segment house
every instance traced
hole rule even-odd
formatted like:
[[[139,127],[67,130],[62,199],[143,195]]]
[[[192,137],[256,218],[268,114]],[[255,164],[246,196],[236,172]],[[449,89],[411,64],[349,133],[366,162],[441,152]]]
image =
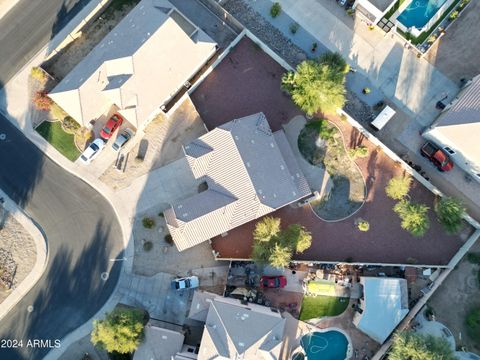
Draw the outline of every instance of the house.
[[[207,185],[208,189],[175,204],[164,212],[166,224],[179,251],[187,249],[213,237],[227,232],[231,229],[270,213],[311,194],[309,186],[296,161],[291,148],[283,131],[272,132],[264,113],[259,113],[233,120],[218,127],[184,147],[184,152],[194,177]]]
[[[394,0],[356,0],[353,7],[358,15],[362,18],[370,25],[376,25],[394,5],[396,1]]]
[[[214,359],[245,359],[252,360],[279,359],[281,354],[286,321],[279,312],[273,309],[255,304],[242,304],[239,300],[228,298],[216,297],[211,300],[197,358],[201,360]]]
[[[180,332],[156,326],[150,323],[145,326],[145,337],[143,341],[134,353],[133,360],[182,360],[197,359],[197,355],[195,353],[195,346],[184,345],[185,336]]]
[[[159,112],[198,71],[216,51],[216,43],[203,31],[191,22],[167,0],[142,0],[50,93],[52,99],[82,126],[89,127],[100,116],[109,112],[115,111],[122,115],[132,126],[141,129]]]
[[[408,291],[406,279],[397,278],[377,277],[361,277],[360,280],[363,290],[363,294],[360,299],[360,304],[354,317],[353,322],[357,328],[366,334],[374,340],[381,344],[387,339],[400,322],[409,313],[408,302]]]
[[[423,133],[423,137],[435,143],[446,151],[454,163],[464,170],[479,182],[480,180],[480,148],[479,144],[480,134],[480,74],[470,80],[451,103],[447,105],[435,122]]]

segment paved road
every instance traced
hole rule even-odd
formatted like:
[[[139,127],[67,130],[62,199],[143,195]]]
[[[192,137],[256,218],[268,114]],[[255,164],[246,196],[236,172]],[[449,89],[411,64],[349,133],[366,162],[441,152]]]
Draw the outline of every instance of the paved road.
[[[0,87],[4,84],[36,53],[76,14],[91,0],[22,0],[7,13],[0,21]]]
[[[66,172],[45,156],[2,116],[0,116],[0,133],[7,133],[7,141],[0,141],[0,187],[29,213],[42,227],[48,239],[49,259],[47,269],[39,281],[14,309],[0,323],[0,339],[23,340],[23,346],[16,349],[0,347],[0,359],[41,359],[48,351],[48,342],[34,344],[33,340],[50,340],[53,346],[56,339],[60,339],[92,317],[106,301],[112,292],[118,279],[121,262],[112,263],[108,259],[121,256],[122,246],[121,231],[113,210],[104,198],[84,182]],[[74,16],[90,0],[49,0],[35,1],[21,0],[0,22],[0,88]],[[109,278],[106,282],[101,279],[102,272],[109,272]],[[29,306],[33,306],[33,312],[28,311]]]
[[[7,139],[0,142],[0,187],[14,200],[22,206],[43,229],[48,239],[49,259],[47,269],[39,281],[21,302],[0,323],[0,339],[12,339],[23,340],[23,349],[10,349],[0,348],[0,359],[40,359],[49,349],[27,348],[27,341],[35,339],[52,340],[59,339],[85,322],[99,310],[112,292],[118,279],[120,268],[120,262],[110,262],[109,258],[122,257],[122,236],[120,227],[112,208],[103,197],[87,184],[65,171],[46,157],[12,125],[4,117],[0,115],[0,133],[6,133]],[[102,272],[109,272],[109,279],[105,282],[101,278]],[[27,308],[32,305],[34,310],[30,313]]]

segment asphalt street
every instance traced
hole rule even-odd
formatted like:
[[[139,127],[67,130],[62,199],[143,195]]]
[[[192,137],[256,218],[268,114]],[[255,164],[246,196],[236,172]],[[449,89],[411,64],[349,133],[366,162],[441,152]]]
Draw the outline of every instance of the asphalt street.
[[[48,158],[5,118],[0,115],[0,133],[6,134],[6,139],[0,142],[0,187],[28,213],[42,228],[47,238],[49,255],[48,264],[43,276],[29,292],[0,323],[0,359],[41,359],[59,340],[93,316],[107,300],[115,288],[121,268],[121,262],[112,262],[108,259],[121,257],[123,248],[121,229],[113,210],[105,198],[86,183],[65,171]],[[21,0],[0,22],[0,88],[37,52],[86,4],[89,0]],[[102,273],[109,278],[103,281]]]
[[[9,11],[0,21],[0,88],[4,84],[31,59],[34,54],[36,53],[84,7],[91,0],[21,0],[18,4]]]

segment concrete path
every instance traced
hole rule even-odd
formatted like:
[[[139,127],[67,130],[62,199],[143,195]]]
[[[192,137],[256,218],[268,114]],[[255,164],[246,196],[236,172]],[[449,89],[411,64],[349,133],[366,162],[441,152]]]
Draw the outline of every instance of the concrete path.
[[[38,227],[29,216],[24,213],[7,195],[7,194],[0,189],[0,197],[3,201],[0,205],[2,207],[20,223],[20,224],[30,235],[35,243],[36,255],[36,261],[31,271],[27,276],[8,296],[1,304],[0,309],[0,321],[9,312],[38,281],[46,268],[48,256],[46,239]]]

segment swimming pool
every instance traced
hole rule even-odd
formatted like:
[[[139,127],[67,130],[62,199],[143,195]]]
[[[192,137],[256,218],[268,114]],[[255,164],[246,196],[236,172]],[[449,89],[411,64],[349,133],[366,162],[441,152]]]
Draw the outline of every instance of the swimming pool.
[[[305,335],[301,338],[300,343],[306,354],[308,360],[343,360],[349,357],[349,342],[346,336],[342,332],[335,330],[327,330],[329,331],[321,332],[316,331]]]
[[[411,2],[402,12],[396,19],[407,28],[414,27],[420,29],[424,27],[429,21],[437,12],[440,8],[447,0],[412,0]]]

